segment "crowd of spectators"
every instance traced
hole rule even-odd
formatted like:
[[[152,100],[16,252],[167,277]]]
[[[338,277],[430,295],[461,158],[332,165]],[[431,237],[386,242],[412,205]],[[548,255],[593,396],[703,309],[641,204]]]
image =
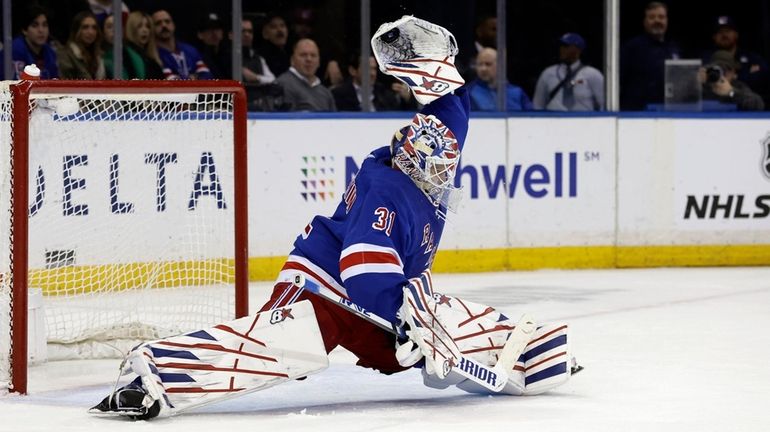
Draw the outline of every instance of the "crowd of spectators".
[[[115,20],[111,0],[89,0],[90,9],[75,13],[66,40],[57,40],[50,35],[50,15],[45,8],[33,4],[26,7],[20,30],[12,45],[14,69],[17,77],[26,64],[35,63],[41,71],[41,79],[228,79],[232,78],[232,33],[216,13],[205,13],[197,23],[195,40],[184,41],[177,37],[175,19],[168,10],[130,10],[124,3],[119,16],[123,24],[122,71],[115,71],[113,53]],[[248,90],[251,110],[328,111],[360,111],[367,105],[371,111],[412,110],[418,107],[405,85],[379,73],[373,57],[369,59],[369,71],[361,71],[360,56],[355,49],[344,59],[324,53],[309,21],[300,16],[292,23],[283,14],[269,13],[257,17],[245,15],[241,25],[242,67],[240,75]],[[620,109],[625,110],[643,110],[662,105],[664,97],[664,64],[668,59],[701,58],[703,65],[698,74],[704,100],[711,100],[743,110],[763,110],[770,93],[770,79],[767,62],[760,56],[739,46],[738,26],[730,16],[719,16],[715,22],[712,48],[695,53],[684,52],[668,35],[668,5],[653,0],[639,14],[645,32],[623,43],[620,52]],[[604,78],[600,70],[584,62],[581,56],[588,47],[580,33],[568,32],[553,41],[559,46],[557,61],[540,72],[531,99],[523,88],[505,80],[505,104],[508,111],[546,110],[551,111],[601,111],[605,109]],[[494,16],[483,16],[476,23],[472,37],[474,53],[457,64],[469,85],[473,110],[496,111],[498,82],[496,41],[497,21]],[[370,104],[362,104],[361,77],[368,73],[372,89]]]
[[[763,110],[765,104],[760,93],[768,97],[767,90],[769,76],[767,64],[762,58],[755,54],[740,50],[737,45],[738,37],[737,27],[733,19],[728,16],[719,16],[716,20],[713,31],[714,47],[701,54],[704,66],[698,73],[698,79],[703,87],[703,99],[714,101],[746,111]],[[644,33],[630,40],[621,48],[620,87],[621,110],[643,110],[663,103],[664,99],[665,62],[686,57],[677,42],[668,37],[668,7],[665,3],[654,1],[647,4],[644,11],[643,22]],[[708,70],[720,71],[716,76],[707,73]],[[752,82],[752,86],[740,80],[739,77]],[[688,57],[698,57],[689,53]]]

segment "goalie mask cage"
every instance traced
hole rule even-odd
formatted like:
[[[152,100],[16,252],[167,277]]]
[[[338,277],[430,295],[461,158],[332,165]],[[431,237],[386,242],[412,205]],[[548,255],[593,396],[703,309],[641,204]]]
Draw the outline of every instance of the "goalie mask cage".
[[[121,357],[133,344],[201,328],[248,314],[246,99],[241,84],[230,81],[25,81],[0,83],[0,393],[8,391],[26,393],[28,358],[28,294],[41,291],[49,358]]]

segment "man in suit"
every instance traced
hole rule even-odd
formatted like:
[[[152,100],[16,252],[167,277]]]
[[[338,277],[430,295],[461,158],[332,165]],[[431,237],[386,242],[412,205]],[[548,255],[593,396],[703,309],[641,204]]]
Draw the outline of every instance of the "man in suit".
[[[373,91],[371,96],[370,111],[414,110],[416,105],[407,86],[399,82],[392,84],[390,88],[386,85],[377,81],[377,64],[374,57],[369,57],[369,76]],[[362,74],[360,70],[360,55],[356,54],[350,57],[347,69],[349,79],[331,89],[334,97],[338,111],[362,111],[361,94]]]

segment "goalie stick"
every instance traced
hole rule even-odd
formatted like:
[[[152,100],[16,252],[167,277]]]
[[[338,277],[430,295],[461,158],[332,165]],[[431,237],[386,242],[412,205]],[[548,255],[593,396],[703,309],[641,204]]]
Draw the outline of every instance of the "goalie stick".
[[[441,377],[445,377],[449,371],[453,370],[468,379],[496,393],[501,391],[505,386],[516,362],[523,352],[536,326],[532,318],[525,314],[511,332],[501,352],[496,365],[491,368],[465,356],[459,353],[458,358],[460,365],[454,365],[446,361]],[[305,289],[347,310],[381,328],[396,335],[400,338],[407,338],[403,328],[398,327],[381,317],[357,305],[350,300],[339,295],[333,291],[308,279],[302,274],[297,273],[292,281],[297,287]]]
[[[292,283],[299,288],[303,288],[333,303],[350,311],[373,324],[401,338],[406,339],[408,338],[403,329],[396,326],[392,323],[376,315],[357,305],[350,300],[341,296],[330,289],[306,278],[303,274],[298,273],[294,277]]]

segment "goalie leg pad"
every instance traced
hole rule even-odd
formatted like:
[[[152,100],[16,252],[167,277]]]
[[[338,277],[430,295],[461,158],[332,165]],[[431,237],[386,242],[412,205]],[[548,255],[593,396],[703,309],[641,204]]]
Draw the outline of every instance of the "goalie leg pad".
[[[328,367],[328,359],[312,305],[305,300],[283,308],[264,311],[257,314],[214,326],[210,328],[144,344],[136,348],[129,356],[130,366],[127,370],[138,375],[143,389],[152,400],[168,406],[167,410],[161,409],[160,416],[171,415],[196,407],[243,395],[318,372]]]
[[[505,387],[501,392],[512,395],[535,395],[543,393],[555,388],[567,382],[571,375],[571,355],[568,342],[568,326],[563,324],[546,324],[536,330],[531,341],[527,344],[526,348],[516,363]],[[456,386],[471,393],[487,393],[489,392],[470,381],[463,381]],[[500,350],[494,349],[493,353]]]
[[[564,324],[549,324],[538,328],[520,359],[523,364],[517,362],[517,367],[523,368],[522,373],[524,384],[523,395],[533,395],[542,393],[564,384],[570,377],[571,362],[572,358],[568,342],[568,326]]]
[[[498,362],[501,351],[511,331],[516,323],[492,307],[437,293],[432,293],[437,309],[445,328],[462,354],[488,366],[494,366]],[[568,326],[561,324],[545,324],[536,329],[522,354],[513,366],[509,379],[501,393],[516,395],[532,395],[542,393],[565,383],[570,378],[570,363],[571,355],[568,342]],[[450,385],[454,385],[463,390],[473,393],[490,394],[489,390],[470,380],[462,379],[453,371],[444,380],[424,370],[423,377],[425,385],[435,388],[445,388]]]

